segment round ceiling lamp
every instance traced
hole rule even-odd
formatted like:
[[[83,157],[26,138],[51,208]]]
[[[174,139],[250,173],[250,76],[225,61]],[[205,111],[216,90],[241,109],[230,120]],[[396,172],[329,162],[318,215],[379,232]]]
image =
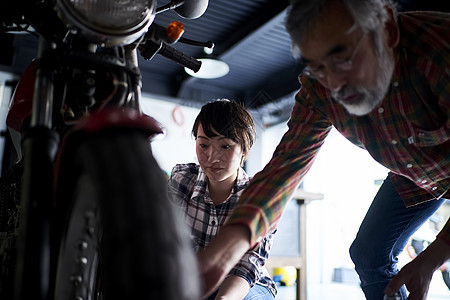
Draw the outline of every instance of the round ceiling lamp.
[[[198,59],[202,62],[202,64],[199,71],[195,72],[190,69],[184,68],[186,73],[193,77],[205,79],[213,79],[222,77],[228,74],[230,69],[228,64],[223,61],[215,59],[209,58],[202,58]]]

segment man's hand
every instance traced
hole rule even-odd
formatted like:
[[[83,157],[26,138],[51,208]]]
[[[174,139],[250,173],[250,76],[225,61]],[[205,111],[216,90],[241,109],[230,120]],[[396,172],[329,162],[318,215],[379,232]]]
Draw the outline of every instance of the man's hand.
[[[426,300],[430,283],[434,272],[437,269],[450,258],[450,245],[438,239],[432,243],[412,261],[403,267],[400,271],[391,281],[385,289],[385,294],[390,296],[400,289],[400,287],[404,284],[410,293],[407,299],[410,300]]]
[[[390,296],[400,289],[404,283],[410,294],[407,300],[426,300],[430,283],[431,281],[434,270],[429,270],[422,265],[420,261],[417,260],[418,257],[403,267],[396,276],[392,279],[388,285],[385,290],[385,294]]]
[[[240,225],[228,225],[223,227],[207,247],[202,251],[198,252],[197,257],[200,271],[203,281],[203,293],[205,297],[213,293],[224,279],[229,272],[250,247],[250,235],[249,230],[247,227]]]

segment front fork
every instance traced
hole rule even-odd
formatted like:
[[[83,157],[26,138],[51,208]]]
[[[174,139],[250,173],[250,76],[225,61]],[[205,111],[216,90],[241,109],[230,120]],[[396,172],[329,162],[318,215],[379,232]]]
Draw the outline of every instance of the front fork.
[[[125,56],[127,67],[132,70],[133,70],[135,75],[132,81],[133,85],[131,89],[133,92],[133,101],[132,108],[142,113],[140,105],[141,91],[142,83],[140,70],[138,65],[137,46],[136,42],[126,46],[125,49]]]
[[[22,143],[23,151],[24,169],[21,198],[21,206],[22,212],[19,235],[15,284],[14,300],[52,300],[52,294],[54,267],[57,262],[58,241],[52,238],[52,228],[51,230],[54,191],[55,157],[60,144],[59,136],[52,128],[53,100],[53,84],[52,71],[46,66],[38,62],[46,60],[38,60],[34,90],[30,129],[24,137]],[[78,132],[91,132],[113,127],[133,128],[144,132],[150,137],[163,133],[159,124],[152,118],[142,114],[140,107],[141,78],[138,63],[136,45],[125,46],[125,53],[127,68],[134,70],[135,77],[131,81],[134,85],[131,89],[133,93],[130,105],[134,111],[138,111],[140,116],[136,117],[133,113],[115,110],[105,112],[92,118],[86,118],[78,127]],[[50,46],[42,36],[39,41],[38,58],[43,58],[46,51]]]
[[[53,83],[51,72],[39,64],[37,65],[30,128],[22,140],[23,151],[24,171],[22,180],[20,232],[18,238],[18,247],[14,294],[14,300],[23,300],[28,299],[45,300],[49,299],[51,244],[51,235],[50,228],[53,194],[53,163],[59,144],[59,135],[52,130],[53,96]],[[38,58],[41,58],[48,47],[47,42],[42,36],[39,41]]]

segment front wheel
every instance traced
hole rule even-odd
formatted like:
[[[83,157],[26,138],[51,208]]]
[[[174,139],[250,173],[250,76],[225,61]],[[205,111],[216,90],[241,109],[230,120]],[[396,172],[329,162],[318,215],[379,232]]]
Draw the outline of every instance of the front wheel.
[[[65,219],[63,229],[56,235],[60,237],[60,251],[56,269],[55,299],[162,299],[166,300],[199,299],[199,282],[194,255],[185,235],[180,220],[176,219],[172,205],[167,198],[167,181],[152,155],[148,139],[140,133],[132,131],[110,131],[96,134],[85,139],[69,156],[62,159],[58,179],[57,200],[58,216]]]

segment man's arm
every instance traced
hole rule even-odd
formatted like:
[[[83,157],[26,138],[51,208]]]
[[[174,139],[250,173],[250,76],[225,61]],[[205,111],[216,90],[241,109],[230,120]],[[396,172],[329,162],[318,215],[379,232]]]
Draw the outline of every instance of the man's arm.
[[[246,225],[250,230],[250,242],[252,246],[274,229],[283,212],[285,206],[295,191],[301,181],[310,168],[325,139],[332,127],[331,122],[320,113],[314,110],[309,104],[302,104],[296,100],[288,124],[288,131],[284,134],[271,159],[265,167],[254,176],[240,197],[239,202],[228,219],[227,224]]]
[[[301,180],[311,166],[325,138],[331,129],[331,123],[320,114],[310,109],[309,105],[303,105],[296,101],[294,105],[290,120],[288,124],[289,129],[284,135],[271,160],[264,169],[256,174],[242,194],[236,207],[225,225],[206,248],[198,254],[201,275],[203,276],[205,294],[210,294],[215,290],[228,273],[250,247],[254,245],[271,230],[275,227],[283,211],[286,204],[291,197]]]
[[[205,250],[198,252],[197,256],[198,260],[200,273],[204,281],[203,286],[204,296],[212,294],[218,287],[225,277],[250,247],[250,233],[248,228],[242,225],[225,225],[219,232]]]

